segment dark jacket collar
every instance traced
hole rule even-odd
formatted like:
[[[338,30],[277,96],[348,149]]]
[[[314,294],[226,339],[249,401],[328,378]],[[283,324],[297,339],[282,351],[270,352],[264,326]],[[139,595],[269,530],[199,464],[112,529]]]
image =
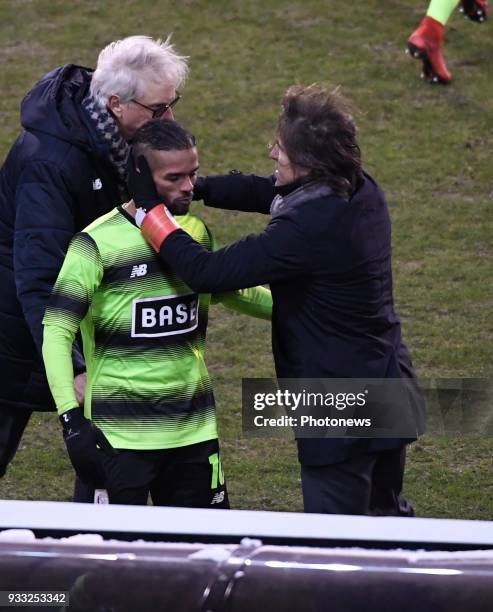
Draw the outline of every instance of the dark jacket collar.
[[[285,195],[278,193],[272,202],[270,211],[273,218],[278,216],[306,201],[328,196],[334,193],[332,189],[324,180],[312,180],[307,182],[303,182],[298,186],[296,186]],[[295,185],[293,184],[284,187],[289,187]]]

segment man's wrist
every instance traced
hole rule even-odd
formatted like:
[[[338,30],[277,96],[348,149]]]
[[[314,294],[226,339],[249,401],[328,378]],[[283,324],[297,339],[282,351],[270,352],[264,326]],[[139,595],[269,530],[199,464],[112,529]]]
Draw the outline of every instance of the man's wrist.
[[[163,243],[168,236],[175,231],[181,228],[167,208],[163,205],[162,207],[156,207],[144,217],[141,227],[141,231],[146,239],[156,252],[159,252]]]
[[[135,219],[136,224],[139,228],[141,227],[147,213],[144,209],[139,207],[140,208],[136,208]]]
[[[152,210],[157,206],[164,205],[163,198],[158,198],[160,199],[139,201],[134,200],[137,209],[141,209],[145,214],[149,213]]]

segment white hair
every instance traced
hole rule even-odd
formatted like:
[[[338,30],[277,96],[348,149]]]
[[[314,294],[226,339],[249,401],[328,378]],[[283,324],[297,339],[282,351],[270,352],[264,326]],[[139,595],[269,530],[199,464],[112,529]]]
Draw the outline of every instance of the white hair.
[[[150,37],[138,35],[125,38],[111,43],[102,50],[99,55],[96,69],[93,75],[90,87],[91,95],[101,107],[106,108],[110,95],[118,95],[123,103],[142,96],[149,82],[170,84],[177,88],[182,85],[188,74],[187,57],[178,54],[170,42],[171,35],[164,42],[160,39],[154,40]]]

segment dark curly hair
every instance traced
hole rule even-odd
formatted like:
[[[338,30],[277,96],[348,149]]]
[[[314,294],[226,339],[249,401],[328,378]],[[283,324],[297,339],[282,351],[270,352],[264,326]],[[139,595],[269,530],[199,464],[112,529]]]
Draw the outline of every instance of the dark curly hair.
[[[361,152],[356,140],[356,127],[349,109],[349,104],[337,89],[332,91],[318,84],[307,86],[293,86],[288,89],[282,101],[282,111],[278,121],[277,135],[292,164],[308,170],[310,178],[325,180],[337,195],[345,197],[350,195],[355,188],[358,180],[362,173],[361,162]]]
[[[196,146],[196,139],[187,129],[172,119],[153,119],[146,123],[137,130],[132,140],[132,147],[136,156],[140,155],[146,150],[168,151],[181,150],[186,150]]]

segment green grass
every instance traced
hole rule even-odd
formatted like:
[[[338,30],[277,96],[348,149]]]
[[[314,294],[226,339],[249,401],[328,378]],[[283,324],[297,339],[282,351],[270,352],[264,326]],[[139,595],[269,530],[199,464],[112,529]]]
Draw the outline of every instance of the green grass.
[[[493,108],[491,97],[493,42],[491,21],[479,27],[454,14],[447,30],[446,59],[455,77],[451,87],[432,87],[420,81],[418,64],[404,55],[405,40],[419,22],[427,4],[398,0],[355,2],[343,8],[337,0],[241,0],[184,0],[178,4],[165,0],[92,0],[65,2],[58,0],[4,0],[0,5],[1,58],[0,149],[5,154],[18,131],[18,106],[22,97],[41,74],[66,61],[94,66],[99,49],[112,40],[136,33],[165,37],[170,31],[179,50],[190,57],[191,75],[176,115],[198,135],[203,173],[220,173],[235,168],[266,174],[273,168],[265,149],[273,134],[281,95],[290,84],[320,81],[340,86],[355,103],[366,167],[378,179],[387,194],[392,215],[396,304],[417,370],[422,377],[491,377],[493,356],[493,248],[492,182]],[[215,387],[224,460],[233,506],[242,508],[301,511],[301,495],[295,446],[286,440],[258,440],[241,437],[240,378],[273,375],[269,324],[235,315],[218,306],[212,311],[207,359]],[[421,516],[493,519],[493,444],[490,438],[425,438],[410,448],[405,490]],[[0,482],[1,498],[69,500],[72,479],[55,415],[35,415],[7,477]],[[203,209],[199,204],[197,208],[222,244],[263,227],[266,218]]]

